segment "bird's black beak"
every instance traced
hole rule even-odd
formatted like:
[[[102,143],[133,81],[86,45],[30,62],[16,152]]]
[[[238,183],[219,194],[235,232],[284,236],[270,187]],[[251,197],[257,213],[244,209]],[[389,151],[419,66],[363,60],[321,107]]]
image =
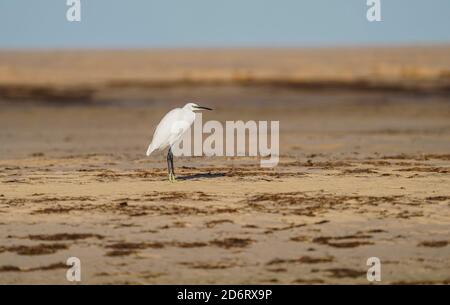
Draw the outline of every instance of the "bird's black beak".
[[[210,110],[210,111],[214,109],[212,109],[207,107],[201,106],[195,106],[196,109]]]

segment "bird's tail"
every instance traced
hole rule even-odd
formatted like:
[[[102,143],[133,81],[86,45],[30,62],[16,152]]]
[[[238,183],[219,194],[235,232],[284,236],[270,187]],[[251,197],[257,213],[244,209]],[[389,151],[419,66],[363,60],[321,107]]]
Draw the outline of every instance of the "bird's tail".
[[[146,154],[147,156],[151,156],[150,155],[155,149],[152,144],[152,142],[148,147]]]

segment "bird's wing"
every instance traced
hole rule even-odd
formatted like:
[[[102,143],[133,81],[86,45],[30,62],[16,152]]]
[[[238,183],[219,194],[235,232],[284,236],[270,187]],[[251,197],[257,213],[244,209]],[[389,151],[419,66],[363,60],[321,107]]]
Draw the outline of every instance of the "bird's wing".
[[[176,108],[167,113],[162,119],[156,128],[153,137],[152,141],[147,150],[147,157],[154,151],[159,149],[163,149],[173,144],[171,141],[174,137],[174,134],[178,133],[176,128],[174,128],[174,124],[179,121],[182,116],[182,108]]]
[[[195,119],[195,113],[191,111],[186,111],[185,109],[181,109],[181,110],[177,115],[176,121],[172,123],[170,139],[169,140],[169,145],[171,146],[173,145],[182,138],[183,134],[187,132],[190,128]]]

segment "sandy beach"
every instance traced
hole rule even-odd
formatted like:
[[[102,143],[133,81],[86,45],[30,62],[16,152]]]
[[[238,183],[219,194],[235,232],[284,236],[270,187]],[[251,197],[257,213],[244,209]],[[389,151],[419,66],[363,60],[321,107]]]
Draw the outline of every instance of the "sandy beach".
[[[66,284],[66,258],[76,256],[82,261],[82,284],[325,284],[368,283],[366,262],[369,257],[379,257],[382,263],[382,284],[450,284],[450,54],[448,46],[432,48],[341,50],[196,51],[28,53],[0,52],[0,283],[45,283]],[[168,183],[165,155],[160,153],[145,158],[145,151],[159,119],[171,108],[184,105],[187,100],[215,108],[204,115],[204,120],[280,120],[280,164],[273,169],[261,168],[257,157],[184,157],[175,159],[178,182]]]

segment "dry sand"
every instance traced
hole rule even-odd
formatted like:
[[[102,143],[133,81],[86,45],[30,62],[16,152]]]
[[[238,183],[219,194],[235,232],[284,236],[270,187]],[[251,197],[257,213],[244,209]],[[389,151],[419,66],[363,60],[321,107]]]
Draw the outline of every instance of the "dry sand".
[[[0,283],[66,283],[64,262],[71,256],[80,257],[82,264],[82,284],[108,283],[203,283],[274,283],[278,284],[329,283],[366,283],[366,259],[375,255],[382,261],[382,283],[450,283],[450,99],[448,93],[336,88],[324,90],[277,87],[208,84],[200,86],[146,87],[139,86],[115,91],[112,98],[95,103],[69,102],[64,98],[37,102],[30,98],[3,98],[0,116]],[[258,160],[253,158],[175,158],[179,182],[168,183],[163,154],[143,157],[155,125],[167,110],[190,99],[215,108],[214,112],[205,114],[204,119],[229,120],[280,120],[280,165],[273,169],[260,169]]]

